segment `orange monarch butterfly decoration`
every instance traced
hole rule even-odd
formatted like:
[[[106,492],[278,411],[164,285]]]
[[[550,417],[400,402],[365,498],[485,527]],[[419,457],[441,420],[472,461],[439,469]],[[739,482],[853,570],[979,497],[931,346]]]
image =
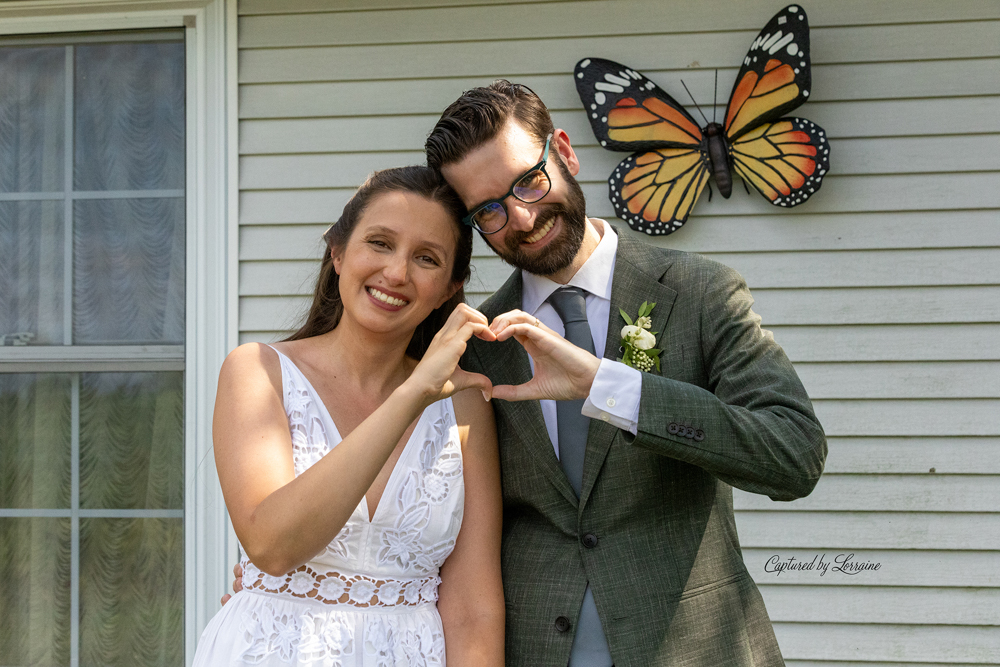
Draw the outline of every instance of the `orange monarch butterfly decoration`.
[[[775,206],[791,207],[802,203],[818,191],[829,168],[829,146],[823,129],[809,120],[781,116],[804,103],[811,91],[808,20],[802,7],[792,4],[776,14],[752,43],[734,84],[723,123],[710,122],[702,129],[684,107],[638,71],[609,60],[589,58],[580,61],[575,67],[575,82],[599,144],[609,150],[634,152],[619,164],[609,179],[610,199],[617,213],[632,229],[654,235],[670,234],[682,226],[712,175],[723,197],[728,198],[732,190],[731,169]]]

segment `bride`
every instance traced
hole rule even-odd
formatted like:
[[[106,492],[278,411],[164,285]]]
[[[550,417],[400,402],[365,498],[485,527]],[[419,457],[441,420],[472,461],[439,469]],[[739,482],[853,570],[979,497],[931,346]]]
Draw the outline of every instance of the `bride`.
[[[212,620],[201,637],[194,666],[250,664],[340,666],[443,665],[503,665],[504,609],[500,576],[501,499],[495,427],[488,399],[493,387],[487,377],[462,371],[457,364],[471,335],[495,341],[484,315],[462,303],[472,248],[471,228],[461,225],[462,204],[427,167],[404,167],[374,173],[356,193],[326,235],[328,247],[307,322],[294,336],[276,345],[245,344],[230,353],[221,370],[213,428],[217,467],[228,510],[242,549],[243,587]]]

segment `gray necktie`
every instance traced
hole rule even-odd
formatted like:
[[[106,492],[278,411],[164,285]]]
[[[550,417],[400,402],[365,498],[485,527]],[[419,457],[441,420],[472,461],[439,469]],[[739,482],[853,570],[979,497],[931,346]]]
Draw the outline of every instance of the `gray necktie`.
[[[578,498],[581,492],[584,460],[590,419],[581,413],[584,399],[569,401],[557,401],[557,430],[560,464]],[[612,660],[593,596],[588,582],[575,634],[568,667],[611,667]],[[586,292],[580,288],[565,287],[557,290],[547,299],[565,325],[565,339],[594,355],[595,351],[591,330],[586,313]]]
[[[581,492],[585,451],[590,418],[582,415],[583,399],[566,401],[557,401],[557,427],[560,463],[578,498]],[[586,313],[586,294],[584,290],[574,287],[564,287],[555,291],[548,300],[565,325],[565,339],[594,355],[595,350],[590,328]]]

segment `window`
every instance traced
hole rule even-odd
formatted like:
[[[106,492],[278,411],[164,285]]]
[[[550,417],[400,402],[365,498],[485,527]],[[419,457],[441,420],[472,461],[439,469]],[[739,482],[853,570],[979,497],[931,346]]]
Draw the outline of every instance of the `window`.
[[[185,528],[186,144],[186,78],[184,30],[6,39],[0,46],[0,180],[0,610],[0,665],[183,665],[185,646]]]

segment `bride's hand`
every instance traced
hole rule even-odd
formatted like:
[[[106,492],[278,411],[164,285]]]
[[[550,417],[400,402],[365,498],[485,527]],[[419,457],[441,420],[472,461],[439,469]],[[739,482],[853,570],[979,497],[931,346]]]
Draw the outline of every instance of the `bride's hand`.
[[[492,393],[492,384],[486,376],[467,372],[458,367],[458,363],[467,346],[467,341],[474,335],[483,340],[490,341],[496,340],[496,335],[489,328],[487,318],[481,313],[464,303],[458,305],[444,325],[433,338],[431,343],[405,385],[409,385],[432,402],[448,397],[461,390],[478,387],[488,401]]]

